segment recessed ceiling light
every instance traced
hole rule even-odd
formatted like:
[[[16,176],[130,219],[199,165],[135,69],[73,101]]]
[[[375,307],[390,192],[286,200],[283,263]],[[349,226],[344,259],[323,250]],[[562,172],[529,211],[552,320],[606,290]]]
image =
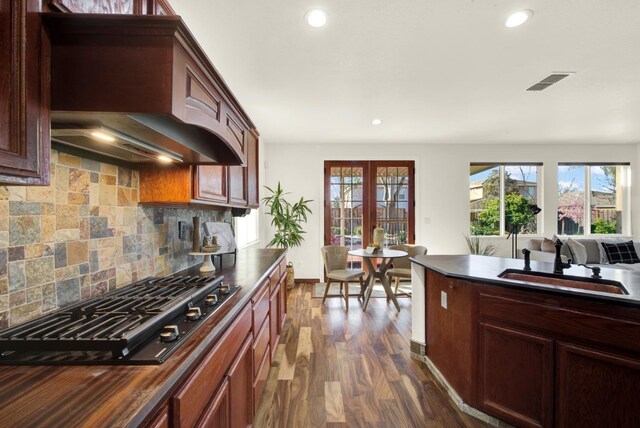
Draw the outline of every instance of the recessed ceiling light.
[[[173,160],[169,157],[164,155],[160,155],[156,158],[163,163],[172,163]]]
[[[309,11],[305,16],[305,18],[308,24],[313,27],[318,28],[322,27],[326,25],[327,19],[326,13],[323,11],[318,9],[314,9]]]
[[[382,120],[380,119],[373,119],[371,122],[371,124],[375,126],[380,125],[382,124]]]
[[[511,14],[507,19],[504,25],[509,28],[513,28],[521,25],[525,23],[529,19],[530,19],[533,14],[532,10],[523,10]]]
[[[115,138],[112,136],[104,132],[100,131],[92,131],[90,135],[95,138],[101,140],[105,142],[114,142]]]

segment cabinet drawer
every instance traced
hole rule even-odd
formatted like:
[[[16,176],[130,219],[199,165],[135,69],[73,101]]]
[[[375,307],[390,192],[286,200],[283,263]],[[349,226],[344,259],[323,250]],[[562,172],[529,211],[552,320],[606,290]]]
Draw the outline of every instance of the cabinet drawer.
[[[256,336],[253,348],[253,358],[254,376],[257,376],[260,368],[260,364],[264,357],[269,346],[270,333],[269,324],[269,319],[265,319],[265,320],[258,335]]]
[[[269,289],[268,282],[265,282],[261,288],[256,294],[255,300],[253,304],[253,331],[254,337],[258,337],[258,332],[263,323],[267,316],[269,311]]]
[[[227,370],[241,347],[243,342],[251,330],[251,308],[248,304],[229,328],[179,390],[172,399],[174,425],[183,427],[194,426],[220,384]]]
[[[266,384],[270,366],[268,362],[269,360],[268,356],[269,352],[270,352],[268,347],[260,367],[256,380],[254,384],[254,412],[256,411],[259,405],[260,398]]]

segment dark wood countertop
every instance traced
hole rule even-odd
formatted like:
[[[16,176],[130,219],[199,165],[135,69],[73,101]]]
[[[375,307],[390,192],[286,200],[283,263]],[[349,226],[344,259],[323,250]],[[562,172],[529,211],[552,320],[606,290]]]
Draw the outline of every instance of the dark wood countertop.
[[[412,257],[411,261],[449,277],[467,280],[474,280],[491,285],[535,291],[562,294],[568,296],[640,308],[640,272],[631,271],[602,267],[601,274],[602,278],[619,282],[625,287],[629,294],[623,295],[565,287],[501,278],[497,276],[507,269],[522,269],[524,265],[524,260],[489,256],[469,255],[426,255]],[[574,265],[564,271],[566,275],[589,278],[591,271],[583,267]],[[532,271],[553,273],[553,263],[542,262],[531,260]]]
[[[154,366],[0,366],[0,419],[5,426],[112,427],[137,426],[146,420],[173,392],[195,364],[215,342],[231,321],[249,301],[256,288],[267,277],[267,273],[284,257],[286,251],[278,249],[249,249],[238,251],[236,267],[232,266],[233,257],[225,255],[223,269],[217,273],[223,275],[226,283],[242,285],[242,289],[231,298],[231,303],[224,306],[175,352],[164,364]],[[197,266],[179,273],[188,274],[199,274]]]

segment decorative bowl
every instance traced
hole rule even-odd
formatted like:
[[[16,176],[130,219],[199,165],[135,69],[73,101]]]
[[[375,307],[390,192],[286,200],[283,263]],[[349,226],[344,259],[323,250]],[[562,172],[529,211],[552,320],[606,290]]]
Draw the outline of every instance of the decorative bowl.
[[[210,246],[202,246],[202,252],[207,253],[214,253],[218,251],[221,247],[220,245],[214,245]]]

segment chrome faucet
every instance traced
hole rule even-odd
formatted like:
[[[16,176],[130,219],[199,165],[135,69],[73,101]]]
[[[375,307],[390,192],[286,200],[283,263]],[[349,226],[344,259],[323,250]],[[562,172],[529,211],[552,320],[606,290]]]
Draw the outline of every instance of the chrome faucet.
[[[525,248],[525,249],[522,250],[522,254],[524,255],[524,266],[523,270],[526,271],[531,271],[530,262],[530,257],[531,251]]]
[[[572,260],[570,258],[567,263],[563,262],[560,254],[563,243],[558,238],[555,243],[555,255],[553,273],[563,275],[563,270],[571,267]]]

